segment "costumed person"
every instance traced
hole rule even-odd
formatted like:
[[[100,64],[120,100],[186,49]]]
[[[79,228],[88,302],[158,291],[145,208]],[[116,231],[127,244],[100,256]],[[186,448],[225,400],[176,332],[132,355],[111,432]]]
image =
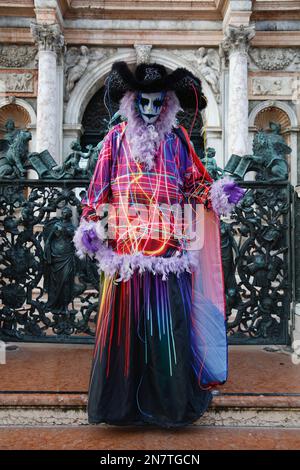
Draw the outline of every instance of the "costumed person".
[[[186,130],[177,124],[176,115],[181,110],[195,110],[195,117],[206,105],[200,80],[184,68],[168,73],[165,67],[155,63],[138,65],[133,73],[125,62],[115,62],[106,81],[106,97],[108,101],[120,103],[119,112],[124,118],[123,122],[113,126],[104,139],[83,206],[82,216],[74,238],[77,254],[81,257],[89,256],[96,260],[100,275],[100,305],[96,324],[95,341],[89,385],[87,412],[89,424],[136,425],[152,424],[167,428],[183,426],[195,421],[207,410],[212,398],[211,388],[227,381],[227,348],[224,285],[221,259],[219,214],[228,214],[244,193],[228,176],[214,183],[196,153]],[[179,209],[185,206],[192,207],[195,215],[198,207],[202,208],[194,238],[203,242],[191,243],[192,236],[188,234],[189,217],[178,217]]]

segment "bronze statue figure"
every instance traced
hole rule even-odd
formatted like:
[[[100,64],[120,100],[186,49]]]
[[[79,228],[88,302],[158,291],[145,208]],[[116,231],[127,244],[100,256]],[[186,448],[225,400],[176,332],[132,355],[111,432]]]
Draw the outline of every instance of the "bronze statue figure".
[[[45,278],[45,285],[48,295],[47,308],[51,309],[53,313],[62,313],[66,312],[73,297],[73,292],[75,272],[75,260],[74,255],[75,251],[72,239],[75,229],[71,221],[72,213],[70,207],[63,207],[61,218],[51,219],[45,227],[44,234],[45,245],[44,252],[45,263],[48,265]]]

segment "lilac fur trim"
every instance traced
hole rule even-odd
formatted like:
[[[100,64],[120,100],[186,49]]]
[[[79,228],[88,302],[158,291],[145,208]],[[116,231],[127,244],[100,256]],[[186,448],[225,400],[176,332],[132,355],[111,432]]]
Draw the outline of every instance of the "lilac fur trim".
[[[85,235],[89,230],[93,230],[96,234],[98,238],[99,242],[99,249],[101,249],[102,242],[106,239],[104,227],[101,224],[94,221],[89,221],[82,219],[79,225],[76,230],[73,238],[73,242],[75,246],[77,256],[82,259],[87,255],[91,257],[91,258],[95,256],[95,252],[91,249],[88,249],[87,245],[82,241]]]
[[[177,126],[176,115],[181,109],[178,98],[174,92],[169,91],[166,95],[162,110],[159,117],[155,123],[147,125],[139,114],[136,105],[136,94],[133,92],[127,92],[121,100],[119,111],[121,115],[127,118],[126,135],[130,143],[132,156],[137,162],[145,164],[147,170],[151,170],[154,166],[154,159],[160,143],[164,139],[166,134],[172,132],[172,128]]]
[[[97,252],[95,257],[97,261],[99,272],[104,272],[106,276],[110,277],[118,273],[117,283],[118,281],[128,281],[136,269],[140,274],[146,271],[148,271],[156,275],[158,274],[162,276],[162,280],[167,280],[169,273],[174,273],[178,275],[183,272],[186,271],[190,272],[195,269],[197,263],[196,262],[193,254],[188,252],[181,255],[175,255],[169,258],[150,256],[146,256],[140,253],[129,255],[126,254],[122,255],[115,253],[112,249],[102,245],[102,248]]]
[[[87,221],[83,218],[75,232],[73,240],[76,250],[77,256],[82,259],[87,255],[91,258],[96,260],[99,273],[104,272],[106,276],[111,277],[118,273],[118,277],[116,281],[128,281],[136,269],[140,273],[148,271],[154,274],[158,274],[162,276],[162,280],[167,280],[168,274],[171,273],[179,274],[185,271],[191,272],[197,267],[197,260],[193,252],[180,253],[168,258],[152,256],[146,256],[141,253],[119,255],[112,250],[112,248],[106,246],[103,242],[105,239],[105,232],[103,227],[99,222]],[[93,229],[97,235],[100,243],[97,251],[89,250],[82,240],[85,232]]]
[[[229,215],[235,207],[235,204],[228,201],[229,196],[224,190],[224,186],[235,181],[231,178],[225,175],[225,177],[215,181],[211,184],[210,194],[212,205],[213,210],[219,215]]]

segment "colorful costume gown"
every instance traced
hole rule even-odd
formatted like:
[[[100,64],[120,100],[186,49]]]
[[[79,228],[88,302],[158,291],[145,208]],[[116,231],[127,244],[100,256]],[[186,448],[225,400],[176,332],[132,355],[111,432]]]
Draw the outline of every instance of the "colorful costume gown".
[[[211,387],[227,380],[227,348],[223,275],[221,260],[219,219],[212,207],[211,194],[212,180],[195,153],[185,130],[181,128],[168,133],[160,143],[152,169],[148,170],[131,156],[131,144],[126,135],[126,121],[112,128],[105,138],[83,206],[82,218],[74,240],[79,256],[88,255],[96,259],[101,275],[101,291],[88,398],[88,423],[106,423],[118,425],[143,424],[149,423],[165,427],[178,427],[194,422],[207,410],[212,398]],[[141,208],[160,205],[170,206],[196,202],[204,207],[200,229],[203,233],[203,247],[190,251],[186,250],[184,240],[175,238],[175,221],[167,225],[163,215],[157,218],[148,214],[147,220],[124,211],[125,223],[114,224],[114,237],[102,242],[103,227],[99,218],[99,207],[107,202],[119,214],[123,212],[124,200],[130,207],[141,204]],[[90,249],[81,242],[83,236],[89,239]],[[154,236],[159,233],[166,235],[162,237]]]

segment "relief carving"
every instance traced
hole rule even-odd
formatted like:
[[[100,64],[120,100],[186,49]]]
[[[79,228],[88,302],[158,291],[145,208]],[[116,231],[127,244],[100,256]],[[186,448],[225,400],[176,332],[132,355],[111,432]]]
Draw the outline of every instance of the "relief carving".
[[[82,77],[96,66],[103,60],[116,53],[116,50],[111,48],[89,48],[84,45],[80,47],[74,47],[68,48],[65,54],[64,61],[65,87],[64,98],[65,102],[69,100],[70,94],[76,85],[76,84]]]
[[[286,77],[283,76],[279,77],[258,77],[252,78],[251,83],[251,91],[253,95],[259,95],[263,96],[272,95],[279,95],[290,96],[292,92],[292,87],[294,79],[291,77]]]
[[[31,23],[30,27],[31,29],[31,33],[35,41],[38,46],[39,50],[44,51],[52,51],[58,54],[62,51],[64,44],[64,37],[62,33],[58,24],[43,24]]]
[[[226,28],[225,37],[223,41],[220,46],[220,50],[222,54],[225,58],[229,57],[231,53],[239,52],[240,53],[247,54],[250,46],[250,41],[254,38],[255,34],[255,30],[253,26],[243,26],[245,25],[235,26],[231,25]]]
[[[197,75],[197,73],[202,76],[207,81],[216,97],[217,102],[220,102],[220,87],[221,65],[221,61],[220,56],[217,49],[201,47],[196,50],[192,51],[175,50],[171,52],[182,58],[186,61],[191,64]]]
[[[142,63],[149,63],[150,61],[151,55],[152,45],[140,45],[136,44],[134,46],[136,53],[137,61],[137,65],[141,64]]]
[[[0,92],[3,93],[9,92],[24,93],[29,93],[33,94],[35,91],[35,78],[33,73],[27,71],[19,73],[4,72],[0,73]]]
[[[36,66],[36,61],[35,61],[37,53],[37,48],[33,46],[29,46],[25,45],[24,46],[14,45],[0,45],[0,66],[5,67],[27,67],[31,65]]]
[[[300,62],[300,53],[297,49],[287,48],[249,48],[249,55],[251,60],[256,66],[258,68],[262,70],[283,70],[285,69],[294,63],[294,65],[298,66]]]

